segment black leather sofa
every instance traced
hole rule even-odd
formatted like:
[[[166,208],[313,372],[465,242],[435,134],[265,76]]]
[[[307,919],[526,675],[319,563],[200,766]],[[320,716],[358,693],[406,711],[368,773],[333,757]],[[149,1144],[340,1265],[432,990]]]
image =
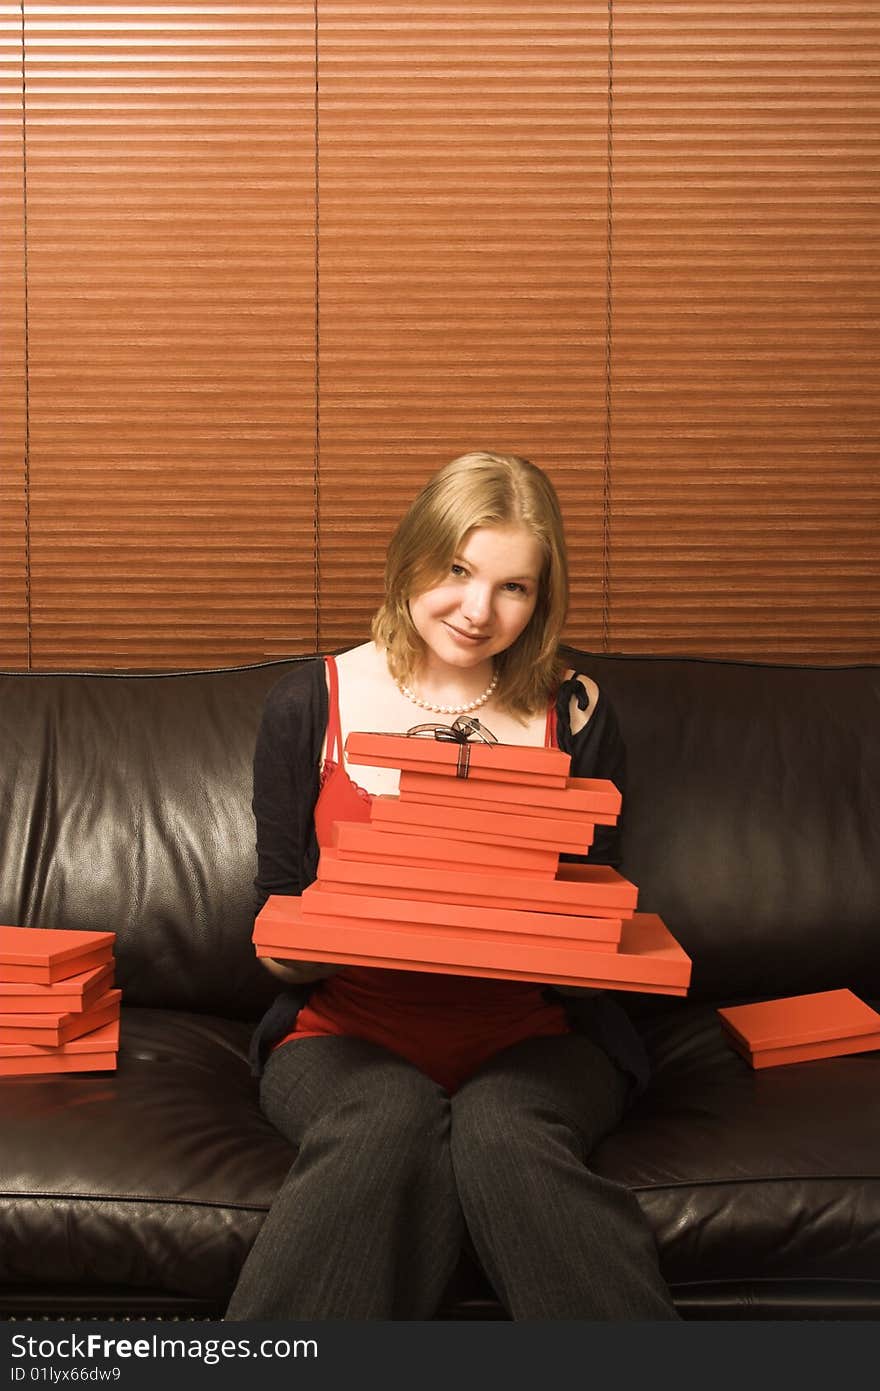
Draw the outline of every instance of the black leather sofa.
[[[230,670],[163,675],[6,674],[0,679],[0,923],[114,930],[124,1009],[117,1072],[0,1080],[0,1316],[219,1316],[293,1153],[262,1117],[246,1058],[251,1025],[275,992],[251,948],[254,836],[250,806],[251,756],[261,701],[289,661]],[[658,1240],[662,1263],[681,1312],[688,1318],[874,1318],[880,1310],[880,1051],[753,1072],[724,1040],[717,1005],[847,986],[876,1006],[880,1001],[880,668],[816,669],[685,659],[589,656],[580,660],[615,701],[630,751],[624,871],[640,888],[642,907],[660,912],[694,960],[690,997],[621,995],[647,1040],[656,1070],[650,1087],[594,1157],[596,1168],[634,1188]],[[502,1313],[467,1255],[439,1316],[491,1318]]]

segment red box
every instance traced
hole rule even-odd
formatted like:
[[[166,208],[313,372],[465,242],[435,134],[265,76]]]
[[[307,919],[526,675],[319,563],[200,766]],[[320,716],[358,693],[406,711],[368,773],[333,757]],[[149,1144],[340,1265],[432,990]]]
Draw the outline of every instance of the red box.
[[[339,891],[360,892],[378,897],[405,897],[430,900],[439,903],[506,908],[533,913],[567,913],[612,923],[632,914],[633,908],[614,909],[612,916],[595,912],[585,901],[583,888],[578,884],[534,876],[519,876],[514,879],[507,873],[457,869],[453,878],[448,869],[353,860],[341,857],[335,849],[323,849],[318,866],[318,882]]]
[[[115,934],[111,932],[35,928],[16,926],[0,926],[0,979],[11,982],[50,984],[103,964],[112,959]]]
[[[111,989],[89,1010],[82,1012],[67,1012],[59,1014],[42,1013],[32,1014],[16,1013],[0,1014],[0,1043],[22,1043],[58,1047],[119,1018],[121,990]]]
[[[719,1009],[718,1014],[730,1042],[756,1069],[880,1049],[880,1014],[846,988],[829,991]]]
[[[473,810],[453,805],[432,806],[427,804],[407,802],[396,796],[377,796],[372,799],[370,824],[379,829],[390,828],[399,833],[440,835],[447,839],[471,841],[477,839],[486,844],[497,844],[519,849],[541,848],[578,854],[586,852],[592,842],[595,823],[581,819],[579,824],[548,817],[533,817],[500,811]]]
[[[460,762],[460,752],[465,746],[432,738],[388,733],[351,732],[346,738],[344,752],[348,763],[430,773],[455,774]],[[518,783],[564,788],[570,769],[570,756],[557,749],[472,741],[467,744],[468,779]]]
[[[579,886],[583,902],[613,910],[616,915],[623,909],[635,910],[638,898],[638,888],[610,866],[598,864],[594,865],[568,862],[561,862],[556,875],[558,882]]]
[[[507,874],[528,877],[536,874],[549,880],[555,876],[559,862],[558,852],[545,849],[514,849],[507,845],[490,845],[475,841],[459,841],[428,835],[400,834],[360,822],[334,822],[333,835],[334,845],[342,858],[445,869],[452,874],[467,868],[499,868]]]
[[[405,771],[400,776],[399,789],[401,800],[436,805],[451,805],[489,812],[500,811],[535,817],[575,818],[605,825],[616,825],[621,805],[621,795],[611,781],[595,779],[568,779],[564,788],[549,788],[496,783]]]
[[[572,798],[578,797],[578,804],[593,812],[602,812],[602,816],[596,815],[596,820],[602,824],[614,824],[622,809],[622,793],[611,780],[603,779],[568,777],[566,784],[566,795]]]
[[[22,1043],[0,1044],[0,1076],[7,1076],[92,1071],[107,1071],[116,1069],[119,1044],[119,1021],[117,1020],[56,1048],[37,1046]]]
[[[526,910],[459,904],[454,905],[423,898],[374,896],[367,893],[344,893],[319,881],[307,887],[299,901],[305,914],[374,920],[455,930],[465,928],[495,934],[564,938],[607,950],[621,939],[620,920],[568,915],[549,912],[533,913]]]
[[[102,965],[48,985],[0,980],[0,1015],[23,1013],[60,1013],[81,1011],[91,1008],[112,985],[114,965],[112,960]]]
[[[516,979],[685,996],[692,966],[688,957],[656,914],[637,914],[624,924],[619,951],[595,951],[590,944],[561,938],[528,937],[523,934],[488,932],[465,927],[443,929],[398,923],[365,922],[328,915],[305,913],[300,898],[285,897],[280,913],[270,898],[257,919],[252,937],[258,954],[272,957],[509,979]]]

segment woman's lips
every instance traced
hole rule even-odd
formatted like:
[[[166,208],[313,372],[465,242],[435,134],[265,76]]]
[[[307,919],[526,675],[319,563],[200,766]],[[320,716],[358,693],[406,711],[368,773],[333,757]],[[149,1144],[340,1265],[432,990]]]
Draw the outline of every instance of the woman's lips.
[[[488,634],[470,634],[458,629],[453,625],[446,623],[446,627],[453,637],[466,644],[473,645],[488,640]]]

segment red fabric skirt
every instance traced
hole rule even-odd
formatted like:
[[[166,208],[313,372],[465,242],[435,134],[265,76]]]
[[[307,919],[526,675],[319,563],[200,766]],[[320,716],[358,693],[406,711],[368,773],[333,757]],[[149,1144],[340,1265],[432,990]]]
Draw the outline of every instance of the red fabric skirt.
[[[339,1035],[356,1036],[383,1046],[407,1059],[451,1093],[493,1053],[530,1037],[565,1034],[570,1031],[563,1005],[545,1000],[540,985],[522,982],[376,968],[347,967],[317,983],[298,1017],[296,1029],[276,1046],[283,1046],[300,1038]]]

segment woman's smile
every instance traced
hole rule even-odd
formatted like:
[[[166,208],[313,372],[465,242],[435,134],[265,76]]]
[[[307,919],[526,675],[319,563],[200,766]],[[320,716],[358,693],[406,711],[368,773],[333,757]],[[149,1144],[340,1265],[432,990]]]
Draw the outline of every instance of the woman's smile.
[[[462,630],[447,620],[445,626],[455,639],[460,641],[466,645],[475,645],[486,641],[491,637],[491,633],[473,633]]]

